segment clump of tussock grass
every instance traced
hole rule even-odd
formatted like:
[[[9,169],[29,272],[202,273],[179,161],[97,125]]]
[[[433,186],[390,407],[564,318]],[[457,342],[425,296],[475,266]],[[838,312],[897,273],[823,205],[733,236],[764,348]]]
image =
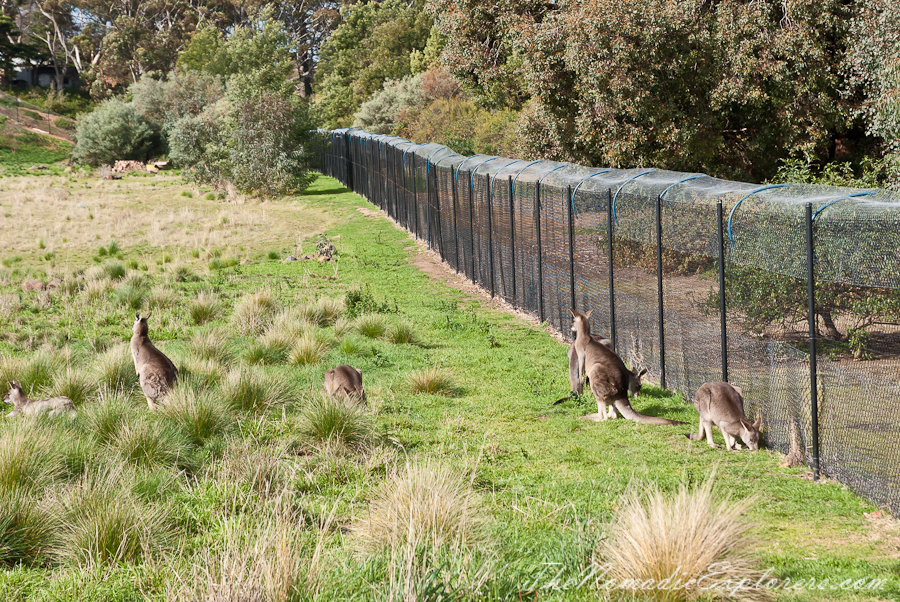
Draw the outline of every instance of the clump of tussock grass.
[[[276,445],[259,446],[242,439],[233,443],[226,451],[220,464],[214,472],[214,478],[221,482],[235,484],[242,490],[246,488],[267,499],[282,490],[286,483],[285,459],[286,461],[286,448]]]
[[[19,418],[10,424],[5,424],[0,435],[0,492],[26,491],[38,492],[62,475],[63,469],[61,449],[68,446],[68,434],[64,431],[38,421]]]
[[[131,286],[137,288],[146,288],[148,283],[147,276],[138,270],[130,269],[121,280],[121,284]]]
[[[435,367],[411,373],[407,376],[407,380],[413,392],[417,394],[452,395],[456,393],[456,387],[451,376],[444,372],[438,368]]]
[[[235,357],[235,352],[228,335],[226,331],[219,329],[208,329],[197,332],[193,335],[190,341],[190,350],[193,355],[199,358],[212,360],[222,364],[229,364],[233,362]]]
[[[333,324],[338,318],[344,310],[343,301],[339,299],[335,299],[325,296],[317,298],[314,302],[300,306],[300,308],[308,322],[321,327],[325,327]]]
[[[239,333],[246,336],[256,336],[260,334],[267,328],[279,308],[273,294],[269,291],[263,291],[245,295],[236,303],[232,317],[232,323]]]
[[[198,391],[204,391],[213,389],[219,384],[223,376],[227,371],[222,365],[214,360],[191,356],[184,358],[183,356],[178,362],[179,369],[178,384],[190,387]]]
[[[46,560],[45,556],[51,547],[54,533],[52,517],[40,506],[36,498],[21,490],[0,490],[0,565],[10,567],[20,564],[33,564],[42,563]]]
[[[348,318],[344,316],[340,316],[333,324],[333,332],[335,337],[339,338],[344,336],[355,330],[354,324],[354,320]]]
[[[111,298],[114,304],[118,306],[123,306],[133,310],[138,310],[143,306],[147,296],[147,292],[145,288],[122,282],[113,292]]]
[[[106,275],[109,279],[114,281],[121,280],[127,275],[127,268],[122,262],[116,261],[109,261],[104,263],[102,267]]]
[[[312,554],[308,554],[297,535],[296,524],[304,519],[288,502],[286,494],[280,494],[273,503],[252,507],[248,501],[241,504],[241,512],[229,517],[224,512],[216,517],[216,532],[220,534],[213,545],[205,547],[200,555],[191,555],[186,561],[190,563],[190,575],[170,580],[165,599],[177,602],[222,602],[226,601],[259,602],[289,602],[299,599],[315,599],[324,580],[323,551],[334,521],[334,508],[321,520]]]
[[[370,504],[368,516],[355,525],[354,530],[364,546],[382,552],[389,560],[387,568],[388,599],[418,600],[422,597],[424,587],[447,594],[451,588],[467,589],[474,596],[491,575],[488,561],[491,545],[480,497],[473,491],[472,479],[455,468],[430,460],[408,464],[385,480]]]
[[[222,398],[228,408],[234,411],[261,411],[273,406],[283,405],[295,400],[295,392],[290,383],[283,376],[272,376],[253,368],[232,370],[225,378],[220,387]]]
[[[98,387],[104,387],[109,390],[120,390],[128,393],[138,385],[138,378],[130,352],[124,344],[119,344],[108,349],[95,357],[92,365],[93,371]]]
[[[337,347],[340,352],[347,355],[366,356],[371,354],[371,348],[354,337],[346,336],[340,340]]]
[[[197,392],[189,383],[181,384],[169,392],[166,402],[162,408],[162,415],[179,429],[193,445],[202,446],[212,438],[225,434],[233,422],[233,417],[224,403],[208,391]]]
[[[8,293],[0,294],[0,321],[7,321],[14,317],[21,310],[21,304],[18,295]]]
[[[407,322],[402,321],[392,325],[388,330],[387,337],[390,342],[394,344],[414,344],[416,340],[415,332],[413,326]]]
[[[276,338],[267,338],[260,340],[254,340],[250,342],[244,347],[242,356],[245,362],[252,365],[269,365],[282,363],[287,359],[289,347],[289,344]]]
[[[191,300],[189,307],[189,313],[192,324],[201,325],[215,319],[222,314],[223,308],[218,296],[214,293],[210,291],[201,291],[195,298]]]
[[[157,420],[151,420],[143,415],[123,422],[108,443],[123,461],[138,467],[151,469],[161,466],[173,466],[178,458],[186,454],[187,442],[185,436],[172,424]]]
[[[281,340],[288,341],[296,340],[306,332],[308,325],[306,318],[301,308],[291,306],[281,310],[274,316],[264,335],[268,338],[277,338]]]
[[[165,549],[171,537],[171,527],[161,504],[143,504],[132,492],[131,481],[133,477],[121,466],[99,466],[85,473],[59,501],[57,511],[60,523],[55,554],[63,563],[89,569],[138,561],[150,552]]]
[[[315,364],[321,361],[325,356],[328,351],[328,344],[315,334],[317,333],[307,332],[297,341],[291,349],[288,355],[288,362],[293,365],[306,365]]]
[[[126,394],[119,389],[109,389],[105,387],[101,387],[97,402],[85,406],[79,413],[79,419],[84,425],[87,431],[98,444],[105,444],[112,440],[118,433],[123,424],[131,420],[135,413],[135,409],[130,403]]]
[[[60,367],[60,360],[59,356],[46,351],[40,351],[29,356],[4,356],[0,362],[0,399],[9,391],[8,381],[17,380],[27,395],[31,396],[38,390],[50,387]]]
[[[52,385],[49,389],[50,396],[65,396],[72,400],[76,407],[81,406],[87,399],[93,395],[96,390],[96,382],[89,375],[82,371],[69,368],[64,371],[57,374]]]
[[[91,279],[87,280],[82,290],[82,296],[87,302],[92,304],[104,301],[109,297],[113,289],[112,281],[107,278],[100,278],[96,279]]]
[[[151,288],[147,296],[148,305],[151,310],[160,310],[175,307],[179,300],[179,297],[176,291],[168,285],[161,284]]]
[[[378,314],[364,314],[356,318],[354,325],[357,332],[369,338],[375,339],[380,338],[386,333],[387,327],[384,317]]]
[[[94,281],[104,279],[109,279],[106,271],[104,267],[99,265],[94,265],[96,266],[91,266],[84,270],[82,275],[85,282]]]
[[[703,485],[690,489],[682,482],[675,496],[667,496],[654,484],[625,495],[610,529],[609,536],[598,547],[598,553],[609,569],[608,576],[621,582],[635,583],[640,588],[632,593],[655,600],[680,600],[693,599],[704,593],[695,581],[708,573],[715,563],[729,562],[728,577],[732,582],[747,578],[754,583],[758,575],[752,564],[753,543],[749,536],[750,524],[742,517],[752,503],[752,499],[735,502],[726,495],[714,495],[712,476]],[[639,584],[650,583],[658,584],[676,574],[683,584],[693,581],[694,587],[644,588]],[[753,590],[743,590],[749,595]]]
[[[331,443],[354,449],[361,448],[371,441],[374,435],[374,422],[371,414],[366,407],[354,399],[344,397],[334,398],[323,395],[314,398],[302,409],[300,429],[307,441],[316,447]]]

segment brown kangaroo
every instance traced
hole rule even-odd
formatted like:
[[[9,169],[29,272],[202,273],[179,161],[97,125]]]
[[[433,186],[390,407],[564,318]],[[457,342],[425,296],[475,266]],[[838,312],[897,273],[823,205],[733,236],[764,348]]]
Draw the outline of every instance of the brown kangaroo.
[[[143,392],[151,410],[155,409],[156,402],[164,400],[170,387],[174,385],[178,376],[178,370],[168,357],[160,351],[153,345],[148,336],[149,328],[147,322],[151,314],[142,317],[137,312],[130,345],[136,371]]]
[[[341,365],[326,371],[324,385],[327,395],[335,397],[341,395],[351,397],[358,397],[361,401],[366,402],[365,392],[363,387],[361,371],[348,365]]]
[[[616,409],[625,418],[646,424],[669,425],[686,424],[663,418],[643,415],[635,411],[628,400],[629,390],[635,398],[640,394],[641,386],[640,378],[647,370],[636,373],[627,368],[617,354],[591,336],[589,321],[591,310],[583,314],[570,310],[573,317],[572,330],[576,335],[574,346],[578,364],[578,374],[586,376],[598,405],[598,413],[585,415],[584,419],[600,421],[616,417]]]
[[[17,381],[8,381],[9,391],[3,399],[4,403],[13,404],[13,410],[5,417],[12,418],[20,415],[33,416],[44,414],[55,416],[62,415],[75,416],[77,412],[73,402],[68,397],[62,396],[38,400],[30,400],[25,394],[23,389]]]
[[[749,449],[755,451],[759,449],[760,430],[762,415],[753,424],[747,420],[744,414],[742,392],[740,388],[725,382],[709,382],[702,385],[698,390],[694,398],[694,405],[699,413],[699,430],[698,434],[688,433],[688,438],[695,441],[702,440],[705,434],[708,444],[713,447],[720,448],[713,440],[712,425],[717,425],[721,429],[728,450],[733,451],[742,448],[737,442],[738,436]]]

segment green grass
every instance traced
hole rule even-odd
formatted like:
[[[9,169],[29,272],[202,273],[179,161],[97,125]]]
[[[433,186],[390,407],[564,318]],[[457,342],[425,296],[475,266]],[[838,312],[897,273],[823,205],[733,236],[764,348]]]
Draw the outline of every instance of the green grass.
[[[82,396],[77,420],[54,424],[53,437],[67,450],[61,459],[33,454],[18,430],[21,451],[10,457],[10,467],[29,454],[28,474],[10,473],[9,481],[27,483],[27,493],[52,520],[15,516],[21,525],[50,525],[15,541],[19,555],[37,559],[0,573],[0,597],[12,600],[168,600],[179,582],[192,591],[206,591],[198,565],[208,549],[221,561],[230,541],[243,550],[275,514],[266,538],[275,550],[290,550],[296,566],[259,553],[271,571],[299,570],[292,582],[305,584],[302,598],[380,600],[403,590],[408,576],[391,551],[408,555],[420,587],[457,589],[460,599],[593,600],[604,596],[587,586],[574,587],[588,571],[621,508],[624,493],[656,488],[662,496],[674,496],[683,485],[697,486],[716,470],[716,489],[739,501],[753,497],[747,517],[761,545],[752,552],[758,567],[781,579],[888,579],[887,587],[876,594],[835,591],[775,595],[785,600],[890,600],[900,595],[896,527],[864,518],[876,508],[834,481],[811,482],[808,470],[780,468],[778,453],[724,453],[684,437],[695,425],[695,410],[686,400],[648,385],[633,404],[638,411],[690,422],[688,427],[656,427],[620,420],[595,423],[578,420],[593,404],[586,399],[552,405],[569,391],[566,348],[541,328],[489,307],[486,300],[445,286],[413,266],[410,238],[386,220],[368,218],[355,209],[373,207],[329,178],[320,178],[305,196],[245,207],[250,211],[292,206],[300,220],[311,214],[338,224],[326,232],[341,248],[339,267],[319,262],[283,263],[266,259],[272,248],[311,253],[316,241],[312,235],[296,250],[295,232],[241,249],[242,265],[207,270],[211,255],[178,248],[128,249],[129,257],[172,255],[196,276],[178,280],[173,271],[150,268],[145,289],[167,285],[181,302],[154,308],[149,337],[184,369],[183,385],[194,389],[151,415],[137,386],[128,345],[134,315],[111,298],[119,283],[95,294],[78,288],[43,312],[32,311],[37,294],[19,289],[23,276],[45,268],[30,254],[0,269],[0,295],[15,295],[14,315],[3,323],[0,353],[47,390],[64,386]],[[454,556],[442,543],[426,551],[386,543],[365,547],[357,527],[383,505],[408,462],[435,461],[454,469],[481,500],[471,519],[482,528],[476,543]],[[345,362],[362,371],[369,406],[319,407],[324,370]],[[406,378],[435,366],[452,376],[452,395],[415,394]],[[268,361],[264,346],[271,340],[296,347],[303,336],[314,353],[301,355]],[[357,315],[382,317],[386,331],[373,338],[350,330]],[[192,316],[191,303],[202,291],[216,310]],[[83,250],[86,269],[101,239]],[[225,567],[218,564],[208,574],[222,576]],[[87,384],[69,374],[90,374]],[[172,182],[174,198],[184,187]]]

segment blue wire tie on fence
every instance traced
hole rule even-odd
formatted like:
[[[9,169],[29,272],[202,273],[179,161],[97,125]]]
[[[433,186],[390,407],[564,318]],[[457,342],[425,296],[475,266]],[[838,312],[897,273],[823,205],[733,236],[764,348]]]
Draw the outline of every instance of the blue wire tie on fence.
[[[542,161],[543,160],[537,160],[529,163],[516,172],[513,178],[513,186],[510,192],[511,197],[514,199],[515,195],[515,184],[519,175],[526,169],[531,166]]]
[[[612,201],[612,213],[613,219],[615,224],[618,224],[617,216],[616,211],[616,203],[617,197],[620,192],[627,184],[636,179],[643,176],[656,171],[656,169],[650,169],[633,176],[620,185],[616,192],[613,196]]]
[[[570,163],[565,163],[552,169],[546,173],[538,180],[537,185],[541,184],[544,178],[545,178],[549,175],[554,172],[570,165]],[[538,210],[539,208],[540,199],[538,196]]]
[[[431,153],[428,157],[426,161],[426,176],[428,175],[430,168],[430,166],[431,158],[440,151],[449,148],[445,145],[443,146]]]
[[[754,190],[742,197],[733,207],[729,215],[727,226],[727,230],[731,247],[735,248],[734,240],[732,234],[732,229],[731,227],[733,215],[738,207],[744,200],[753,195],[766,190],[780,188],[787,186],[787,184],[781,184],[779,185],[770,185],[761,187]]]
[[[670,185],[665,189],[662,192],[659,196],[661,200],[669,190],[675,186],[681,183],[703,177],[709,177],[705,174],[697,174],[682,179]]]
[[[573,190],[572,195],[570,200],[572,207],[572,211],[574,215],[575,210],[575,206],[574,202],[575,196],[579,187],[587,180],[596,176],[612,171],[612,169],[605,169],[594,173],[587,176],[580,181],[578,183]]]
[[[812,221],[814,222],[819,214],[825,209],[831,205],[839,201],[859,197],[871,195],[876,193],[878,191],[866,191],[862,192],[850,194],[834,199],[826,203],[821,207],[815,211],[812,217]]]
[[[515,160],[498,169],[498,171],[494,175],[491,180],[490,191],[492,196],[493,194],[494,182],[497,176],[501,171],[507,167],[516,163],[520,162],[522,160]]]
[[[465,164],[467,161],[476,157],[483,156],[487,156],[482,154],[481,154],[477,154],[468,157],[459,164],[456,169],[454,176],[455,181],[458,187],[458,175],[459,171],[463,164]]]
[[[473,169],[470,172],[470,185],[474,185],[474,174],[478,167],[491,161],[496,160],[502,157],[493,157],[479,163],[475,165]]]

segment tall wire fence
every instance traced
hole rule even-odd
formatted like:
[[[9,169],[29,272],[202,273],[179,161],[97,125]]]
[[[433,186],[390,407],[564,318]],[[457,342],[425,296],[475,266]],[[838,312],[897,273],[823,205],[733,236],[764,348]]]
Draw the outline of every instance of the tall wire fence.
[[[608,336],[625,361],[649,369],[651,379],[690,398],[704,382],[723,380],[741,386],[749,419],[762,415],[765,445],[785,453],[796,451],[813,472],[842,481],[873,502],[900,514],[900,197],[893,192],[795,184],[765,186],[655,169],[605,169],[548,161],[526,161],[486,155],[462,156],[447,147],[350,129],[325,132],[318,168],[371,201],[434,250],[454,269],[485,289],[567,334],[571,309],[592,310],[592,332]]]

